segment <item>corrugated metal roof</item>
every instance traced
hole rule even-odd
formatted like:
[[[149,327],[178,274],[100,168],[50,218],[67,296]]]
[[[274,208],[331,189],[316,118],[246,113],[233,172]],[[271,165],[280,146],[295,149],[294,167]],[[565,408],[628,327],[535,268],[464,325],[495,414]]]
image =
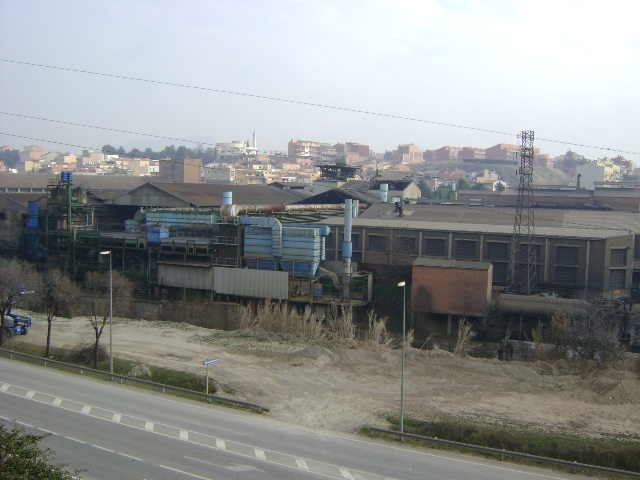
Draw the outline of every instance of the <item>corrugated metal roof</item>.
[[[133,204],[130,197],[138,198],[136,206],[148,206],[139,204],[146,195],[171,197],[182,201],[185,207],[191,206],[201,208],[222,206],[223,192],[232,192],[232,200],[234,204],[265,205],[273,205],[292,204],[311,195],[309,192],[295,189],[291,190],[281,189],[274,186],[257,186],[218,184],[212,184],[146,183],[111,200],[115,204]]]
[[[123,175],[87,175],[79,174],[74,172],[73,179],[74,184],[83,186],[92,190],[129,190],[141,185],[150,181],[152,177],[139,177]],[[0,172],[0,190],[7,190],[14,191],[17,189],[25,190],[34,189],[46,189],[47,185],[60,179],[60,175],[52,174],[14,173]]]
[[[467,260],[461,260],[451,259],[453,260],[435,258],[419,257],[413,263],[414,266],[423,266],[447,268],[470,269],[487,270],[492,264],[490,262]]]
[[[387,228],[403,221],[414,223],[421,222],[431,226],[426,229],[432,230],[452,224],[455,231],[467,230],[477,232],[481,230],[488,232],[502,233],[506,230],[512,232],[515,214],[515,209],[511,207],[406,204],[403,208],[403,217],[398,217],[394,204],[374,204],[361,214],[359,218],[364,219],[388,221]],[[640,233],[640,213],[620,211],[596,211],[561,209],[535,209],[534,214],[535,231],[539,233],[559,230],[563,232],[562,236],[572,236],[600,238],[621,235],[629,232]],[[605,234],[601,231],[617,231],[613,234]],[[425,228],[420,225],[412,228]]]
[[[511,235],[513,231],[513,225],[501,225],[445,222],[421,221],[409,221],[410,215],[391,219],[370,219],[359,217],[352,220],[353,227],[388,228],[429,231],[451,232],[462,233]],[[630,235],[630,230],[615,229],[544,227],[535,227],[536,236],[596,239],[612,238]],[[330,226],[343,225],[344,221],[343,217],[331,217],[320,222]]]

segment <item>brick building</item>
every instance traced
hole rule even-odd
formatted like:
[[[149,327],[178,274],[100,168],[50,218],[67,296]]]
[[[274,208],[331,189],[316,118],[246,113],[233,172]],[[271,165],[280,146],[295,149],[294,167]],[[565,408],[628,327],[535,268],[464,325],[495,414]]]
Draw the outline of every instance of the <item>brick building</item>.
[[[435,161],[440,162],[445,162],[450,161],[454,162],[459,160],[459,155],[461,150],[462,149],[458,147],[446,146],[440,148],[436,150],[434,155]]]
[[[202,179],[202,159],[166,159],[159,162],[159,176],[162,182],[173,183],[201,183]]]

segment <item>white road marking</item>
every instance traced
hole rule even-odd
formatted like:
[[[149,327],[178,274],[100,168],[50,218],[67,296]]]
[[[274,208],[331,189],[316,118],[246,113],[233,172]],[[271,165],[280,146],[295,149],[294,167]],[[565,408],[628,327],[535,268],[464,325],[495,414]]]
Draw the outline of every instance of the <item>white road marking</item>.
[[[63,398],[61,397],[56,397],[52,403],[53,406],[60,406],[63,400]]]
[[[154,430],[154,422],[148,421],[146,421],[145,424],[145,430],[153,432]]]
[[[257,458],[264,460],[266,460],[266,456],[264,450],[258,448],[254,448],[254,451]]]
[[[114,453],[115,453],[114,450],[113,450],[107,448],[96,445],[92,445],[93,447],[107,452]]]
[[[180,431],[179,438],[183,440],[189,440],[189,432],[190,431],[181,429]]]
[[[29,390],[25,396],[28,399],[32,399],[36,392],[33,390]]]
[[[65,438],[69,440],[83,444],[86,444],[86,442],[82,441],[72,437],[66,436]]]
[[[224,440],[220,439],[216,439],[216,446],[217,448],[222,450],[226,450],[226,443]]]
[[[131,456],[121,452],[118,453],[118,454],[125,457],[135,461],[139,461],[142,462],[143,460],[139,458]]]
[[[18,421],[14,422],[28,428],[35,428],[31,425],[23,422]]]
[[[305,470],[309,470],[309,468],[305,460],[304,459],[296,458],[296,462],[299,468]]]
[[[81,412],[83,414],[89,414],[91,410],[92,407],[89,405],[85,405],[87,404],[83,405]]]
[[[196,478],[204,480],[211,480],[208,478],[197,475],[181,470],[180,470],[166,466],[160,464],[159,466],[168,470],[190,476]]]
[[[121,419],[121,414],[117,413],[114,412],[112,417],[112,421],[116,423],[119,423]]]
[[[350,471],[344,468],[340,468],[339,466],[338,471],[339,469],[340,473],[345,480],[355,480],[353,476],[351,475]]]
[[[10,385],[6,383],[4,383],[0,388],[0,392],[5,392],[9,389]]]

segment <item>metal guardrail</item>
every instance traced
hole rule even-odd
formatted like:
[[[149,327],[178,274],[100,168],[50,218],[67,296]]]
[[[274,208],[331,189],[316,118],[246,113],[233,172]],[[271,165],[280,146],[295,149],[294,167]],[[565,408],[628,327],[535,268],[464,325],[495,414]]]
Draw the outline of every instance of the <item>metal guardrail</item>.
[[[640,478],[640,473],[627,471],[563,460],[504,450],[486,447],[429,437],[405,433],[373,427],[368,427],[369,431],[384,434],[397,436],[401,438],[408,438],[436,444],[444,445],[466,450],[470,450],[488,454],[512,457],[576,469],[577,468],[605,473],[621,475],[633,478]]]
[[[14,351],[2,348],[0,348],[0,353],[7,354],[11,360],[15,356],[25,358],[42,362],[45,367],[49,364],[59,365],[64,367],[78,370],[81,376],[85,371],[112,379],[118,379],[120,383],[124,383],[124,381],[146,385],[159,389],[163,393],[170,391],[193,395],[204,399],[208,401],[213,401],[231,406],[238,406],[257,411],[258,414],[268,410],[263,406],[239,400],[226,398],[173,386],[153,382],[124,375],[114,374],[107,372],[45,358]]]

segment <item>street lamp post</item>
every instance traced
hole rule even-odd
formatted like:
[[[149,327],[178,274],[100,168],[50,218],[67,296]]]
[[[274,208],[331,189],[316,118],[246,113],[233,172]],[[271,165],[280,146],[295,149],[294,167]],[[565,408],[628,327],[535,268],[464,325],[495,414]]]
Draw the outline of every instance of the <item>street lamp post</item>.
[[[400,417],[400,433],[404,433],[404,387],[405,365],[406,336],[406,281],[401,281],[403,282],[398,283],[398,287],[403,287],[403,306],[402,329],[402,340],[401,383]]]
[[[113,345],[112,322],[112,316],[113,296],[112,257],[112,251],[108,250],[100,252],[100,255],[109,255],[109,290],[110,294],[109,311],[109,360],[110,374],[113,374]]]

